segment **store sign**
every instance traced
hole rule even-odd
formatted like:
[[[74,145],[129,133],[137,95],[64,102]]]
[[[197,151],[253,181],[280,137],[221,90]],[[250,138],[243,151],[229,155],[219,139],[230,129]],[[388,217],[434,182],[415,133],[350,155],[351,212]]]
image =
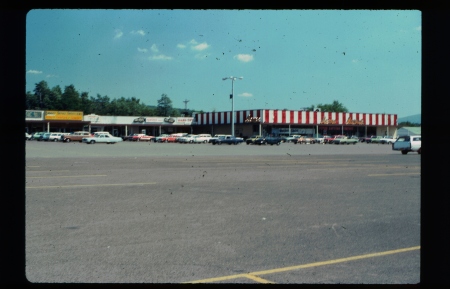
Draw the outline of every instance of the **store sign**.
[[[142,123],[146,122],[146,118],[142,117],[138,117],[140,118],[136,118],[132,121],[135,123]]]
[[[362,125],[366,124],[364,122],[364,120],[360,119],[362,120],[354,120],[349,117],[346,122],[346,124],[357,125]]]
[[[338,124],[336,120],[334,120],[325,118],[319,123],[322,124]]]
[[[75,120],[82,121],[83,119],[83,112],[81,111],[45,111],[45,120]]]
[[[260,117],[251,117],[250,115],[245,119],[245,123],[259,123],[260,121]]]
[[[43,111],[26,110],[26,113],[25,118],[29,120],[42,120],[43,118]]]

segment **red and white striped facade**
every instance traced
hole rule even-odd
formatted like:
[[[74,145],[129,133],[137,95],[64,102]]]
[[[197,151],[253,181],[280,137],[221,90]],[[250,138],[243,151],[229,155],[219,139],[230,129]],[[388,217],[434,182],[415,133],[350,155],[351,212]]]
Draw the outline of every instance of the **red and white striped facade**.
[[[375,126],[397,126],[397,114],[366,113],[334,112],[300,111],[286,110],[271,110],[262,109],[258,110],[249,110],[235,111],[235,124],[254,123],[269,124],[273,125],[280,124],[303,125],[352,125]],[[194,118],[197,125],[231,124],[231,111],[226,112],[214,112],[195,114]]]

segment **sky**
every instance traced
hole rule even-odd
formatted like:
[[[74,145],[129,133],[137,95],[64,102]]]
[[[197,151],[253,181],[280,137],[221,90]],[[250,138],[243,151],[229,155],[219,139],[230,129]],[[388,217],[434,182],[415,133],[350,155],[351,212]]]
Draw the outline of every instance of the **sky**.
[[[136,97],[142,103],[155,106],[164,93],[171,99],[173,107],[207,112],[218,111],[231,111],[233,103],[229,96],[234,86],[234,110],[271,109],[299,110],[312,105],[329,104],[336,100],[343,104],[349,112],[397,114],[400,118],[421,113],[421,49],[422,35],[421,12],[417,10],[153,10],[121,10],[38,9],[29,11],[26,18],[26,91],[34,92],[35,84],[45,80],[51,89],[58,85],[63,89],[72,84],[79,93],[86,92],[91,96],[107,96],[111,99]],[[244,77],[233,81],[223,77]]]

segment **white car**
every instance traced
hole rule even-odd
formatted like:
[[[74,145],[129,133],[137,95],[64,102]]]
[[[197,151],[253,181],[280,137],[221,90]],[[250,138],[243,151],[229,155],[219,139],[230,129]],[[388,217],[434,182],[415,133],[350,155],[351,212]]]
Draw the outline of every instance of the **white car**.
[[[192,143],[194,142],[194,138],[198,135],[191,134],[187,134],[189,135],[182,136],[178,138],[178,142],[181,143]]]
[[[26,132],[25,133],[25,140],[31,140],[32,136]]]
[[[194,139],[194,143],[208,143],[211,138],[211,135],[209,134],[200,134],[195,138]]]
[[[94,136],[90,137],[83,138],[82,141],[84,143],[90,144],[101,143],[112,144],[123,141],[122,138],[118,137],[115,137],[109,134],[103,134],[105,133],[99,134],[95,133]]]
[[[384,144],[391,144],[395,142],[397,140],[395,139],[391,136],[385,136],[383,137],[382,137],[380,141],[379,142],[379,143]]]

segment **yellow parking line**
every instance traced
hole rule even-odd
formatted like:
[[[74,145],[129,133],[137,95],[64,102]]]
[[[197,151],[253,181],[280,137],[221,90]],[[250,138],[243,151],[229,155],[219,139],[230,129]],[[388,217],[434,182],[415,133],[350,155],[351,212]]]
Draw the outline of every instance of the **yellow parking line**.
[[[256,281],[253,277],[258,278],[254,275],[261,275],[277,273],[296,270],[301,269],[321,266],[339,263],[369,258],[382,256],[400,253],[410,251],[417,250],[421,249],[419,245],[414,247],[406,248],[375,253],[368,254],[326,261],[312,263],[301,265],[287,267],[261,271],[251,272],[244,274],[231,275],[220,277],[206,279],[187,282],[183,283],[209,283],[234,279],[241,278],[248,278],[252,279]],[[264,278],[260,280],[265,280]]]
[[[108,176],[106,175],[74,175],[72,176],[48,176],[32,177],[28,177],[28,176],[25,178],[58,178],[69,177],[67,178],[74,177],[93,177]]]
[[[156,184],[156,182],[152,182],[148,183],[133,183],[113,184],[102,184],[82,185],[71,185],[51,186],[42,186],[26,187],[26,189],[46,188],[65,188],[84,187],[92,187],[111,186],[124,186],[143,185],[149,185]]]
[[[417,173],[398,173],[382,174],[369,174],[368,176],[376,177],[379,176],[394,176],[411,175],[420,175],[420,172],[415,172]]]
[[[253,280],[260,283],[267,284],[275,284],[275,283],[259,277],[257,276],[255,276],[251,274],[243,274],[243,276]]]

